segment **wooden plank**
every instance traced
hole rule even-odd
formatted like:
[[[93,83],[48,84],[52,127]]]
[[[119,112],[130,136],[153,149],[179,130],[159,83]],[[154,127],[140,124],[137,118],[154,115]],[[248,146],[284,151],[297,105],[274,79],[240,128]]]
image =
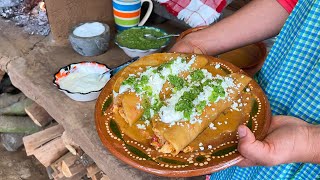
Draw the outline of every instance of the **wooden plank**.
[[[85,166],[81,163],[79,157],[74,155],[69,152],[64,158],[61,163],[61,172],[67,177],[71,177],[77,174],[83,172],[81,171],[86,171],[86,170]]]
[[[46,167],[50,166],[53,163],[68,151],[65,147],[61,138],[61,137],[55,139],[40,147],[33,152],[33,154],[40,162],[42,164]]]
[[[63,125],[56,125],[42,131],[35,133],[31,135],[27,136],[24,137],[23,140],[27,155],[29,156],[33,154],[35,150],[44,144],[49,142],[50,141],[59,137],[61,137],[62,134],[64,130],[65,129],[61,126]]]
[[[36,103],[32,103],[32,104],[26,107],[25,110],[25,111],[29,117],[33,120],[35,124],[42,127],[46,125],[52,121],[54,119],[47,113],[48,112]]]

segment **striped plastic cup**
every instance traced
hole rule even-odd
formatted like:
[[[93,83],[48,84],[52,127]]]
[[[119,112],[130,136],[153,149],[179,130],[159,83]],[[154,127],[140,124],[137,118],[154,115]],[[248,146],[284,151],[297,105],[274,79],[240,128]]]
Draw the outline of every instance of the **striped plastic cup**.
[[[153,4],[151,0],[114,0],[112,1],[113,5],[113,11],[116,27],[118,31],[121,31],[136,26],[141,26],[145,24],[151,13],[153,8]],[[141,7],[144,2],[148,2],[149,6],[147,11],[145,15],[140,22],[140,19]]]

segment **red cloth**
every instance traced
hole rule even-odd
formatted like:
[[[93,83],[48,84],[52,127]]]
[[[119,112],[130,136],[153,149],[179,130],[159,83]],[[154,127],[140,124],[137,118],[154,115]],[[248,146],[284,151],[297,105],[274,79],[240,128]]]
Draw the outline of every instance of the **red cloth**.
[[[167,11],[178,18],[179,19],[183,20],[192,27],[202,26],[204,25],[208,25],[212,23],[220,17],[221,11],[225,8],[227,4],[227,0],[155,0],[158,1],[162,6],[166,7]]]
[[[288,13],[291,13],[293,9],[298,1],[299,0],[277,0],[283,7]]]

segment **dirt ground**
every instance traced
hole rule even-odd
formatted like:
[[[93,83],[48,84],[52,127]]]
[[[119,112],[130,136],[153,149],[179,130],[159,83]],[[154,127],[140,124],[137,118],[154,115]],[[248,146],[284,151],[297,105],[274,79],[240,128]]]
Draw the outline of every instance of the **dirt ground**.
[[[0,179],[3,180],[49,180],[45,167],[38,162],[33,156],[27,157],[25,152],[23,148],[21,148],[16,152],[8,152],[0,143]]]

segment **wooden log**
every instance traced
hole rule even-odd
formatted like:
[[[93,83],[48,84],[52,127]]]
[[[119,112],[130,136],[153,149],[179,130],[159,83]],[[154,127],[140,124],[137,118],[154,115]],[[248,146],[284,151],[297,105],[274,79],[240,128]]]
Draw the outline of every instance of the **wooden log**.
[[[46,167],[50,166],[53,163],[68,151],[65,147],[61,138],[62,137],[59,137],[45,144],[34,151],[33,154],[40,162],[42,164]]]
[[[5,71],[1,70],[0,71],[0,83],[3,78],[5,74]]]
[[[19,93],[14,95],[8,93],[4,93],[0,95],[0,108],[3,108],[11,105],[17,102],[27,98],[23,93]]]
[[[85,166],[81,163],[80,158],[77,156],[72,155],[74,154],[69,153],[68,154],[62,161],[61,166],[61,170],[63,174],[67,177],[71,177],[83,171],[87,171],[86,170]]]
[[[58,178],[66,177],[62,174],[61,170],[61,166],[62,160],[66,157],[68,153],[67,153],[61,157],[52,164],[50,165],[51,169],[55,172],[51,175],[56,179],[60,179]]]
[[[34,124],[32,120],[28,117],[18,116],[4,116],[0,115],[0,132],[11,133],[21,133],[30,134],[38,131],[41,129],[36,125]]]
[[[70,137],[66,131],[64,132],[63,132],[62,136],[61,136],[66,148],[74,155],[77,155],[78,149],[79,151],[80,146],[75,143]]]
[[[88,167],[87,168],[87,176],[93,180],[95,180],[99,178],[97,177],[100,173],[101,171],[96,164],[94,164]]]
[[[103,175],[103,177],[99,180],[110,180],[110,179],[107,175]]]
[[[27,115],[25,111],[25,107],[29,106],[29,105],[34,102],[33,101],[27,98],[26,98],[11,105],[3,108],[1,109],[0,110],[0,115],[10,115],[19,116],[23,116]]]
[[[24,136],[23,140],[27,155],[29,156],[33,154],[36,149],[49,142],[61,136],[64,130],[62,126],[63,125],[56,125],[41,131],[28,136]]]
[[[36,103],[35,102],[25,108],[25,111],[29,117],[33,120],[35,124],[42,127],[46,125],[52,121],[53,119],[47,112],[47,111]]]

